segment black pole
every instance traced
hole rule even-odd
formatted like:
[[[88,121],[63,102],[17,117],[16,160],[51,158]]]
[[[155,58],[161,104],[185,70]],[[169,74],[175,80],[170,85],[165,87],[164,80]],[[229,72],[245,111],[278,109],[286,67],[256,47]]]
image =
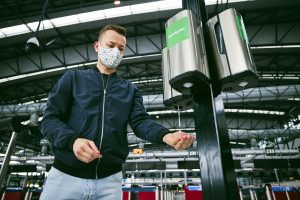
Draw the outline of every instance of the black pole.
[[[17,134],[18,133],[13,131],[11,137],[10,141],[7,148],[5,156],[3,160],[3,162],[0,171],[0,186],[2,185],[3,181],[5,178],[8,169],[11,156],[14,152],[16,144]]]
[[[213,54],[206,25],[207,19],[207,14],[204,0],[183,0],[183,9],[187,9],[193,11],[198,16],[202,23],[208,63],[211,79],[211,84],[209,84],[207,88],[197,88],[197,86],[192,88],[192,95],[194,103],[194,115],[197,139],[198,151],[200,166],[202,187],[204,200],[236,200],[240,199],[235,175],[234,166],[227,129],[223,103],[220,93],[220,88],[216,78],[215,66]]]
[[[4,179],[7,174],[8,169],[11,156],[14,153],[15,149],[18,132],[21,132],[23,129],[23,125],[20,124],[21,120],[25,117],[13,117],[15,118],[10,117],[8,118],[7,118],[0,120],[0,128],[10,127],[12,131],[12,133],[9,144],[8,145],[5,156],[2,163],[0,171],[0,186],[1,188]]]

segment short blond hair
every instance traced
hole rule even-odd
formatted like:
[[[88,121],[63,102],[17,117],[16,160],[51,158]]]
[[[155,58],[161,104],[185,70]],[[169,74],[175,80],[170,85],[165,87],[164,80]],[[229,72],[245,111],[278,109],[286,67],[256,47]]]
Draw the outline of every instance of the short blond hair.
[[[101,29],[98,36],[98,40],[100,40],[101,35],[107,31],[110,30],[112,30],[126,37],[126,29],[123,27],[118,25],[110,24],[112,25],[107,25],[102,28]]]

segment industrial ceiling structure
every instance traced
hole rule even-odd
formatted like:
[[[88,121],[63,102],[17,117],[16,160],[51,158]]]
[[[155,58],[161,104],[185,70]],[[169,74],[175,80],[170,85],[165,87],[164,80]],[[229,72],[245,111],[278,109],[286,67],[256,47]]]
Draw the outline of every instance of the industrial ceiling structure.
[[[136,84],[144,97],[145,106],[152,118],[172,130],[180,129],[192,133],[196,132],[193,116],[193,109],[181,112],[181,128],[178,123],[177,111],[166,108],[163,104],[163,88],[161,62],[161,51],[165,46],[165,22],[182,9],[180,0],[157,1],[153,0],[123,0],[120,5],[114,5],[113,0],[49,0],[38,34],[40,45],[39,51],[29,53],[25,51],[26,41],[33,36],[41,16],[43,1],[35,0],[1,0],[0,5],[0,120],[4,121],[11,117],[23,122],[29,120],[22,125],[24,129],[17,139],[17,152],[29,152],[31,156],[39,155],[41,148],[40,141],[42,137],[38,126],[46,105],[47,95],[58,79],[66,70],[75,69],[85,69],[95,66],[97,55],[93,49],[93,42],[97,40],[99,29],[106,24],[116,24],[124,26],[127,30],[127,44],[124,59],[118,69],[118,75]],[[221,94],[224,102],[228,132],[233,150],[234,159],[240,159],[242,164],[246,164],[248,160],[241,155],[252,155],[257,158],[264,158],[264,151],[260,150],[265,147],[274,147],[279,153],[273,158],[299,158],[300,130],[300,2],[293,0],[255,0],[243,1],[231,0],[227,1],[206,1],[209,18],[213,16],[227,8],[235,8],[242,14],[254,58],[260,79],[257,87],[233,93],[225,92]],[[143,145],[146,151],[153,151],[162,156],[151,155],[151,161],[165,157],[166,162],[171,162],[163,151],[172,151],[168,147],[152,145],[147,143]],[[0,126],[0,153],[5,153],[5,148],[10,138],[11,132],[10,127]],[[129,141],[131,148],[137,147],[144,142],[134,136],[128,127]],[[193,153],[197,145],[194,145],[187,154],[194,162],[197,156]],[[185,156],[186,151],[176,156]],[[129,159],[138,159],[130,154]],[[172,154],[172,159],[177,158]]]

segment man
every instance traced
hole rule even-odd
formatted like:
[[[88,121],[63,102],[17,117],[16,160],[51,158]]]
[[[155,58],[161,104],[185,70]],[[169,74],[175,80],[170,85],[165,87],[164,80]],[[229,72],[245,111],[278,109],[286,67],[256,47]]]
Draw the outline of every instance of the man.
[[[93,199],[110,200],[121,199],[122,189],[122,179],[121,168],[128,154],[127,131],[128,122],[137,136],[153,143],[167,144],[178,150],[187,149],[193,142],[195,137],[183,132],[172,133],[167,129],[150,119],[143,106],[143,99],[137,88],[133,84],[118,77],[116,73],[116,68],[119,64],[124,54],[126,43],[125,28],[115,25],[109,25],[100,30],[98,41],[94,42],[94,48],[98,55],[98,63],[95,69],[67,71],[53,88],[48,98],[48,104],[42,122],[42,131],[44,135],[50,142],[55,158],[53,165],[48,175],[41,199]]]

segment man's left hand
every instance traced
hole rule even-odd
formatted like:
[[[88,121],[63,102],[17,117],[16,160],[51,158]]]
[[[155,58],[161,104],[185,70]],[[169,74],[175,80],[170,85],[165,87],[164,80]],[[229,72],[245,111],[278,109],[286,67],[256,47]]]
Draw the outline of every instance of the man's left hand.
[[[193,142],[195,141],[195,137],[194,136],[187,133],[180,131],[176,131],[178,132],[170,133],[166,134],[163,138],[163,142],[164,142],[169,145],[173,147],[177,150],[185,150],[185,149],[190,147]]]

